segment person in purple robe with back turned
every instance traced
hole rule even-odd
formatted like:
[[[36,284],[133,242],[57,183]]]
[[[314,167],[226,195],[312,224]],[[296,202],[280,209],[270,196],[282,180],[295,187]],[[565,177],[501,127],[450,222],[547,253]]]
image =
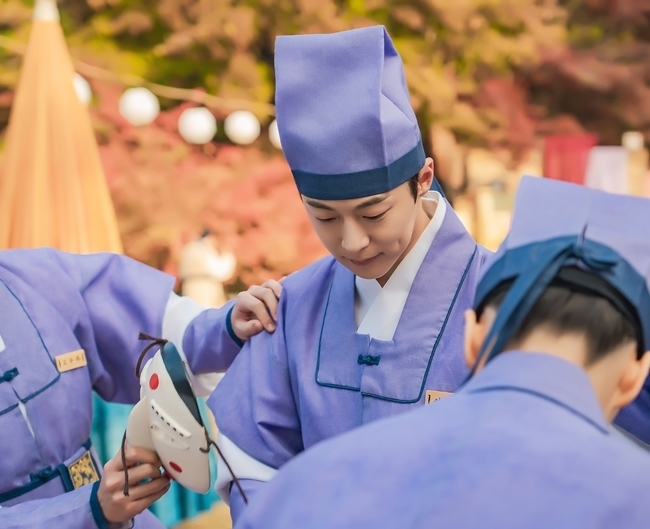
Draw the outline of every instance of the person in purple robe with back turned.
[[[141,389],[134,368],[144,344],[138,341],[139,331],[173,341],[192,371],[196,389],[201,391],[201,374],[227,370],[246,339],[265,328],[271,331],[281,285],[273,281],[254,287],[220,309],[205,309],[189,299],[173,294],[174,278],[128,258],[114,254],[75,255],[47,248],[0,251],[0,528],[5,529],[49,528],[53,529],[160,528],[164,527],[146,508],[168,490],[169,478],[160,472],[161,463],[154,452],[129,446],[126,453],[131,495],[123,495],[124,477],[120,453],[105,465],[103,473],[90,441],[93,390],[108,402],[136,403]]]
[[[286,465],[256,497],[240,519],[236,529],[350,529],[439,528],[470,529],[638,529],[650,527],[650,511],[643,498],[650,485],[650,454],[610,428],[616,413],[636,398],[648,375],[650,352],[650,200],[634,197],[613,195],[575,185],[536,178],[524,178],[517,193],[511,231],[493,259],[485,265],[472,311],[467,311],[466,358],[475,375],[452,396],[428,407],[370,424],[318,445]]]
[[[463,312],[471,306],[479,269],[488,251],[478,246],[440,193],[429,190],[434,182],[433,160],[425,157],[419,127],[410,104],[402,63],[384,27],[378,26],[332,34],[278,37],[275,52],[277,120],[283,149],[311,223],[331,255],[286,278],[280,300],[276,333],[262,333],[248,342],[208,402],[220,428],[219,445],[240,483],[232,487],[232,476],[220,459],[217,483],[218,492],[230,502],[232,518],[236,520],[246,503],[289,459],[318,442],[373,420],[410,410],[454,391],[467,374],[462,352]]]

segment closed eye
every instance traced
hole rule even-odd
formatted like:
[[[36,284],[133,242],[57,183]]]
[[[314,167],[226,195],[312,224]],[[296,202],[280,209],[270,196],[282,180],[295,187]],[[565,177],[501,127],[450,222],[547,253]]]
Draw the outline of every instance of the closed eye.
[[[328,223],[333,221],[337,219],[333,218],[323,218],[315,217],[316,219],[317,220],[322,223]]]
[[[385,215],[388,212],[386,211],[378,215],[372,216],[364,216],[363,218],[367,220],[373,221],[377,221],[382,219]]]

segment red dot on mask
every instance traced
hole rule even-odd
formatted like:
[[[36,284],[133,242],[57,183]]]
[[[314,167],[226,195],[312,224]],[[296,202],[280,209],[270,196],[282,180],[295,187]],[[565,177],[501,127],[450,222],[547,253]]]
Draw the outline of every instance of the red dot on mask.
[[[170,467],[174,470],[179,473],[182,473],[182,468],[176,463],[172,461],[170,461],[169,464]]]
[[[156,390],[158,388],[159,384],[159,379],[158,375],[155,373],[150,377],[149,384],[149,385],[152,390]]]

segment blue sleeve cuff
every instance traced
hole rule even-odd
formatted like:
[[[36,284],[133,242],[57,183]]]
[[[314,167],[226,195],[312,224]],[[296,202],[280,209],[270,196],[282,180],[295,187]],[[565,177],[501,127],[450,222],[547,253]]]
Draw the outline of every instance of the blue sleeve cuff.
[[[93,483],[89,501],[93,518],[98,528],[99,529],[132,529],[134,525],[133,520],[122,523],[111,523],[106,520],[98,499],[98,490],[100,482],[98,481]]]
[[[110,529],[109,522],[106,520],[98,499],[98,489],[101,481],[97,481],[93,483],[89,501],[91,510],[94,520],[96,524],[99,529]]]
[[[240,348],[243,347],[244,343],[235,333],[231,323],[232,313],[234,308],[234,304],[228,312],[226,318],[226,325],[227,331],[232,340],[237,344]]]

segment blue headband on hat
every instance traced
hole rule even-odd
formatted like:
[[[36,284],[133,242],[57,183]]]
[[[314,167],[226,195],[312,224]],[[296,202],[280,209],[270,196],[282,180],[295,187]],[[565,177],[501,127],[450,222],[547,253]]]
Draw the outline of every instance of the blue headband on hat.
[[[650,350],[650,294],[647,275],[650,256],[650,242],[644,242],[645,235],[639,229],[639,225],[650,219],[650,201],[633,197],[616,196],[568,184],[526,177],[522,180],[516,203],[511,231],[481,279],[477,288],[474,307],[479,309],[498,287],[508,281],[513,281],[498,311],[495,320],[482,346],[477,363],[472,371],[484,360],[488,361],[501,352],[544,291],[566,267],[574,266],[599,278],[612,287],[631,308],[640,326],[641,351]],[[592,221],[597,240],[588,237]],[[576,229],[581,221],[584,225],[577,234]]]
[[[645,279],[615,251],[608,247],[598,243],[573,236],[536,243],[509,251],[496,263],[490,269],[479,284],[476,295],[475,308],[479,307],[499,285],[508,280],[515,279],[498,310],[496,318],[482,346],[479,357],[488,361],[501,352],[545,290],[553,281],[563,267],[574,265],[604,279],[620,293],[636,310],[638,314],[650,314],[650,298]],[[650,350],[650,318],[640,318],[642,335],[641,336],[643,351]]]
[[[315,199],[328,200],[352,199],[388,192],[419,173],[426,160],[416,117],[411,106],[401,60],[383,25],[330,34],[277,37],[275,55],[277,121],[284,153],[301,194]]]

